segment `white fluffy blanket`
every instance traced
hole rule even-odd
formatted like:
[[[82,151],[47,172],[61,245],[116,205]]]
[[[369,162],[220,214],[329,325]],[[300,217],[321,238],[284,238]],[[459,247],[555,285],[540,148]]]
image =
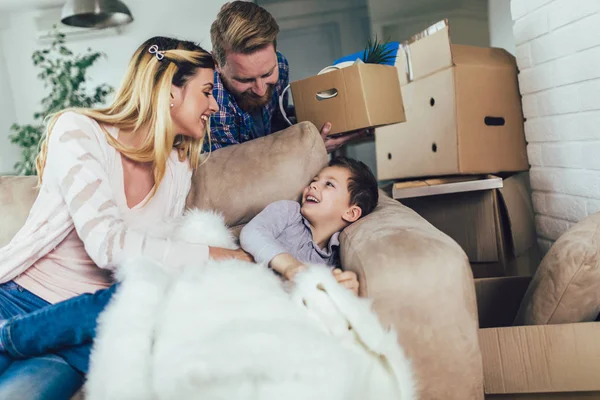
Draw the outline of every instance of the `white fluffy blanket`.
[[[123,283],[101,317],[85,390],[88,400],[165,400],[169,399],[236,400],[318,400],[415,399],[415,390],[410,364],[397,341],[396,332],[382,328],[367,299],[359,299],[336,282],[329,269],[323,266],[313,266],[298,276],[296,284],[288,288],[265,266],[233,260],[186,266],[181,271],[166,265],[157,265],[146,260],[135,260],[121,268],[119,278]],[[219,215],[196,211],[164,228],[163,232],[189,241],[228,248],[235,248],[234,240]]]

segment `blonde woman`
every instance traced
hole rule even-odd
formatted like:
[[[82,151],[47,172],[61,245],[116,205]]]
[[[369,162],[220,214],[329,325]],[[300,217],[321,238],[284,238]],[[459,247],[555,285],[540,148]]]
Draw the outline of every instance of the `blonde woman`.
[[[100,303],[109,297],[113,281],[111,273],[128,257],[141,255],[158,260],[168,258],[175,263],[232,257],[248,260],[247,253],[152,237],[144,232],[162,220],[182,214],[191,182],[192,170],[197,167],[210,116],[219,109],[212,95],[214,66],[212,56],[194,43],[163,37],[153,37],[140,46],[130,61],[125,78],[111,106],[100,109],[78,109],[61,111],[50,120],[37,162],[40,190],[26,223],[9,244],[0,250],[0,318],[4,320],[24,315],[43,316],[50,305],[87,293]],[[6,354],[0,355],[0,399],[67,399],[81,387],[89,355],[89,346],[80,346],[54,354],[18,360]],[[4,331],[2,343],[10,344],[12,339],[26,340],[32,346],[57,339],[57,331],[50,325],[40,328],[41,333],[33,332]],[[72,325],[95,323],[75,313],[69,314],[69,306],[60,308],[65,312],[63,319]]]

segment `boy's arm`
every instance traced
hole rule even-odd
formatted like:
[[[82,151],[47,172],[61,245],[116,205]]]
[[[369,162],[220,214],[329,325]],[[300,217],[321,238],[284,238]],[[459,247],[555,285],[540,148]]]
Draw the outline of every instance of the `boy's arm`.
[[[292,280],[295,274],[299,272],[305,268],[305,265],[303,264],[292,255],[289,253],[282,253],[275,256],[270,262],[268,266],[280,274],[288,280]]]
[[[278,240],[279,235],[299,216],[299,205],[297,202],[284,200],[275,202],[270,204],[247,224],[242,230],[240,234],[240,244],[242,248],[253,256],[257,263],[263,263],[267,264],[276,271],[285,276],[284,271],[289,268],[296,268],[302,265],[297,259],[290,254],[288,249],[284,248]]]

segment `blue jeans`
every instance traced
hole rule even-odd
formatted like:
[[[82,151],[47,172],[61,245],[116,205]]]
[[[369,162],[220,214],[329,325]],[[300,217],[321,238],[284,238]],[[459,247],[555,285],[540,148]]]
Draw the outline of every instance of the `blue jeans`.
[[[26,399],[31,400],[68,400],[82,386],[84,379],[83,375],[71,366],[60,356],[56,354],[50,354],[38,357],[15,361],[8,354],[0,354],[0,400]],[[49,303],[11,281],[0,285],[0,318],[5,319],[32,312],[49,305]]]
[[[119,284],[114,284],[110,288],[101,290],[91,294],[86,293],[52,305],[49,304],[32,312],[15,316],[5,321],[0,328],[0,348],[16,359],[35,357],[55,353],[61,356],[70,366],[83,373],[87,373],[92,343],[96,333],[97,318],[109,302]]]

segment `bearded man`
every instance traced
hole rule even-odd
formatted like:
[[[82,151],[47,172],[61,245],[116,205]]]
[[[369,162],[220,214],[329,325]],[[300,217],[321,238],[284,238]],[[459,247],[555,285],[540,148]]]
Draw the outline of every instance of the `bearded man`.
[[[285,57],[277,51],[277,35],[280,29],[272,15],[263,8],[251,2],[243,1],[235,1],[224,4],[211,27],[211,38],[216,65],[213,95],[219,106],[219,111],[211,115],[211,134],[210,147],[213,150],[265,136],[288,127],[279,108],[279,98],[289,82],[289,65]],[[328,152],[332,152],[347,142],[365,134],[365,130],[333,138],[327,136],[331,129],[331,123],[326,123],[320,130]],[[286,110],[288,105],[287,95],[283,103]],[[208,142],[204,150],[209,148]]]

